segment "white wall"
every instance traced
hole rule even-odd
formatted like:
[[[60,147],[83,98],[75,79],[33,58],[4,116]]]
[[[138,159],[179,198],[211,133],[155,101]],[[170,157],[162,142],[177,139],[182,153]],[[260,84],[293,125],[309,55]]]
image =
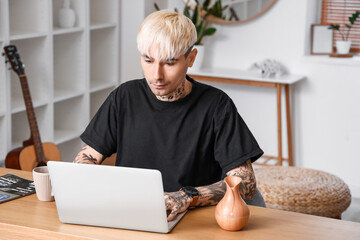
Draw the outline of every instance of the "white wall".
[[[293,1],[279,0],[270,11],[258,19],[245,24],[232,26],[215,25],[217,32],[215,36],[206,38],[204,42],[206,46],[205,66],[212,67],[248,69],[255,61],[271,58],[280,61],[290,73],[306,75],[307,79],[295,85],[292,89],[292,113],[294,156],[296,166],[322,170],[338,176],[348,184],[354,197],[360,197],[360,153],[360,102],[360,61],[348,65],[339,63],[340,60],[330,63],[318,61],[314,58],[304,56],[308,51],[310,24],[316,22],[317,16],[315,16],[317,1],[291,0]],[[213,84],[228,93],[233,99],[242,115],[266,153],[276,155],[277,149],[277,141],[276,104],[275,89],[236,85],[218,84]],[[122,30],[122,38],[130,41],[129,37],[135,38],[127,33],[130,28],[138,28],[138,22],[129,23]],[[170,9],[179,4],[168,0],[168,5]],[[130,51],[130,45],[122,44],[126,51]],[[132,67],[127,61],[121,62],[127,64],[126,68]],[[129,12],[124,7],[122,11]]]
[[[141,65],[139,59],[140,55],[138,53],[136,45],[136,36],[140,25],[145,16],[145,0],[127,1],[129,0],[121,0],[121,17],[120,21],[121,25],[120,30],[121,28],[121,50],[120,48],[121,55],[120,60],[121,64],[120,69],[120,73],[121,81],[123,82],[128,80],[142,77]]]
[[[132,1],[126,0],[121,0],[121,20],[120,18],[121,26],[121,67],[120,65],[121,73],[121,81],[124,82],[132,79],[139,78],[143,77],[140,61],[140,55],[138,51],[137,52],[136,38],[138,30],[143,19],[155,9],[153,5],[156,1],[160,8],[164,8],[168,5],[166,0],[159,0],[155,1],[151,0],[136,0]]]

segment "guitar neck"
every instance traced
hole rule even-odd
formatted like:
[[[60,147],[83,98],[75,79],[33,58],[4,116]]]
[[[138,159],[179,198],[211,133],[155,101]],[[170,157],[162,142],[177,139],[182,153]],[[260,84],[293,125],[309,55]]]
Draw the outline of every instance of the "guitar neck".
[[[45,157],[40,135],[33,106],[30,92],[26,75],[19,75],[21,85],[25,104],[26,108],[27,115],[31,133],[31,139],[35,148],[36,155],[37,159],[38,162],[42,162],[46,160]]]

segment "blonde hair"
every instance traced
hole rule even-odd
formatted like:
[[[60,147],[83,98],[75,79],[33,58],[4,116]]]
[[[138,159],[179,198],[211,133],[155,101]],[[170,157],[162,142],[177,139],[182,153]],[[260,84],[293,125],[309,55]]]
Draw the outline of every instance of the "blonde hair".
[[[161,61],[165,61],[167,59],[175,59],[182,55],[187,54],[195,43],[197,38],[196,28],[190,19],[184,15],[170,10],[162,10],[153,13],[146,17],[140,26],[137,38],[137,46],[139,51],[142,55],[146,55]]]

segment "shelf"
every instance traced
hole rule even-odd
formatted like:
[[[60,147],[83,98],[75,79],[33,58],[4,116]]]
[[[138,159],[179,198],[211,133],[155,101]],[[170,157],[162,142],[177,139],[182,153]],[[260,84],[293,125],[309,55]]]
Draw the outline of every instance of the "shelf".
[[[26,109],[25,104],[23,99],[17,98],[13,100],[11,104],[11,114],[15,114],[17,113],[26,111]],[[41,101],[32,101],[34,109],[35,108],[36,108],[44,106],[47,104],[47,101],[43,101],[45,100]]]
[[[61,144],[68,141],[72,140],[79,137],[79,136],[83,131],[80,130],[76,131],[64,129],[56,129],[56,131],[54,133],[56,137],[55,145]]]
[[[78,153],[81,149],[84,144],[80,139],[79,137],[67,142],[57,144],[59,149],[61,153],[61,157],[62,161],[69,162],[73,162],[73,161]]]
[[[10,27],[9,25],[11,36],[16,35],[19,33],[32,33],[47,32],[49,25],[49,15],[48,7],[49,1],[27,0],[26,1],[20,0],[10,0],[9,3],[9,13]]]
[[[68,28],[60,28],[58,22],[58,14],[63,5],[65,0],[0,0],[0,49],[9,44],[17,47],[21,59],[25,66],[25,72],[40,133],[42,142],[53,142],[59,145],[63,160],[72,161],[83,144],[79,137],[86,127],[90,119],[90,111],[94,112],[102,103],[111,90],[119,84],[119,54],[120,0],[70,0],[70,7],[75,11],[76,19],[74,27]],[[12,70],[8,71],[3,59],[0,69],[0,167],[4,165],[5,156],[11,150],[22,145],[24,141],[30,139],[30,129],[19,76]]]
[[[103,29],[116,27],[116,24],[114,23],[106,23],[94,22],[90,24],[90,30],[98,30]]]
[[[303,56],[302,59],[303,62],[316,63],[327,64],[331,64],[353,66],[360,66],[360,55],[355,56],[351,58],[336,58],[330,57],[326,55],[306,55],[308,56]]]
[[[67,28],[63,28],[55,27],[53,30],[53,34],[56,35],[66,34],[71,33],[84,32],[84,28],[82,27]]]
[[[22,91],[20,83],[16,76],[13,76],[11,80],[11,112],[14,113],[18,112],[23,111],[26,109]],[[36,88],[34,83],[28,79],[28,82],[33,106],[36,107],[46,104],[47,100],[46,98],[47,96],[42,95],[44,94],[39,94],[39,92]],[[48,91],[46,89],[45,93],[47,94]]]
[[[62,142],[73,138],[80,135],[78,134],[84,130],[88,121],[88,116],[84,114],[84,111],[80,111],[81,109],[85,109],[86,105],[85,98],[83,96],[56,103],[54,105],[54,142]]]
[[[54,102],[58,102],[74,98],[84,95],[84,92],[72,90],[73,91],[69,91],[68,89],[55,89],[54,96]]]
[[[23,31],[15,30],[11,32],[10,39],[11,41],[27,39],[35,38],[46,37],[47,35],[47,33],[45,32],[41,32]]]
[[[112,28],[108,28],[95,31],[91,31],[90,36],[90,77],[91,75],[90,84],[90,89],[94,89],[98,86],[97,81],[100,80],[105,84],[111,83],[115,85],[118,81],[117,77],[117,69],[118,67],[116,63],[118,62],[117,55],[115,49],[117,49],[116,36],[115,36],[117,32]],[[107,59],[108,61],[104,63],[104,59]]]
[[[97,81],[93,80],[91,84],[91,88],[90,91],[91,93],[104,90],[104,89],[113,88],[116,86],[116,83],[110,82],[104,82],[106,83],[99,81]]]
[[[63,35],[58,35],[54,36],[54,95],[56,101],[62,98],[75,95],[81,93],[85,92],[86,82],[86,69],[85,64],[86,54],[84,41],[85,35],[81,32],[74,33]]]
[[[193,70],[190,68],[188,72],[189,75],[193,75],[196,80],[196,76],[202,76],[218,78],[232,79],[236,82],[237,80],[241,80],[258,82],[275,83],[292,84],[299,81],[304,79],[306,77],[301,75],[285,74],[278,77],[263,77],[260,72],[254,71],[234,69],[207,68],[202,68],[197,70]]]
[[[21,112],[12,114],[12,125],[11,129],[12,143],[12,149],[17,147],[22,146],[22,142],[29,139],[30,135],[30,129],[28,120],[26,112]],[[51,139],[50,132],[48,129],[49,125],[47,123],[50,121],[47,106],[41,106],[43,107],[38,107],[34,109],[37,123],[39,130],[42,142],[46,142]]]
[[[90,96],[90,119],[92,119],[102,104],[103,103],[114,88],[109,88],[107,89],[91,93]]]

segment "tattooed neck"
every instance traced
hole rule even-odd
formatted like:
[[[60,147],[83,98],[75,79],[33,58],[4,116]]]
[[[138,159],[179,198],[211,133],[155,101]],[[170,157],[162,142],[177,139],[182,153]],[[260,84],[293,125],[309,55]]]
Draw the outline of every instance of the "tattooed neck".
[[[156,95],[157,99],[161,100],[162,101],[175,101],[180,99],[183,98],[190,93],[192,86],[193,85],[189,82],[185,80],[175,91],[167,95],[161,96]]]

